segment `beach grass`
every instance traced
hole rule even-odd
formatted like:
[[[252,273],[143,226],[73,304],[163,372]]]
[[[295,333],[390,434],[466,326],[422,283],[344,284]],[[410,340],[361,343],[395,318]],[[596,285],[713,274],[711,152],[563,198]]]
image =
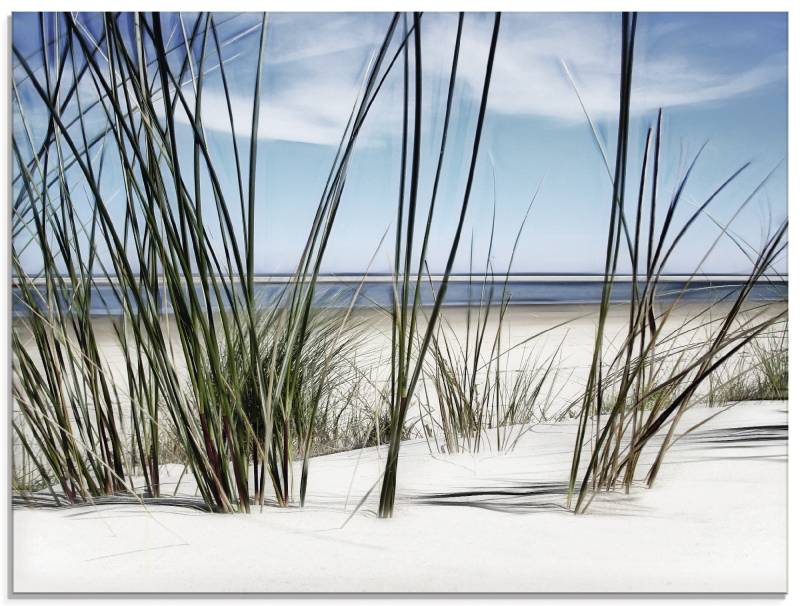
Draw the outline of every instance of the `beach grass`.
[[[415,77],[410,189],[407,196],[405,190],[408,134],[409,94],[408,77],[409,69],[408,50],[404,48],[404,105],[403,136],[396,227],[392,317],[391,408],[391,433],[385,469],[382,477],[379,501],[379,518],[390,518],[393,514],[395,501],[401,434],[412,399],[423,369],[424,359],[434,334],[461,239],[478,159],[501,18],[500,13],[495,14],[491,39],[484,76],[481,96],[464,196],[445,268],[431,309],[425,320],[424,331],[420,322],[420,294],[426,266],[428,241],[436,203],[436,196],[446,144],[460,50],[463,19],[463,13],[459,14],[445,113],[445,118],[435,180],[428,211],[422,246],[416,266],[412,262],[419,188],[420,152],[422,129],[422,41],[421,14],[414,13],[414,43]]]
[[[637,15],[621,16],[620,96],[603,280],[585,385],[564,410],[550,410],[557,377],[562,375],[560,348],[545,350],[536,339],[566,324],[560,321],[506,345],[512,265],[533,200],[520,225],[505,272],[494,271],[494,222],[485,259],[473,274],[471,243],[468,290],[478,286],[480,295],[466,304],[464,327],[453,326],[444,310],[456,257],[461,247],[481,148],[501,21],[494,13],[474,130],[470,132],[467,175],[454,212],[447,216],[438,202],[463,50],[464,12],[458,15],[431,192],[423,192],[424,50],[429,43],[422,13],[393,13],[363,76],[292,274],[273,300],[259,300],[254,285],[260,190],[259,146],[270,27],[267,13],[256,18],[250,113],[243,137],[219,26],[225,18],[217,15],[103,14],[92,29],[75,13],[39,17],[40,53],[25,55],[14,46],[15,77],[12,83],[14,197],[12,212],[14,298],[24,311],[14,316],[12,335],[14,492],[48,494],[58,505],[88,503],[120,495],[137,501],[179,497],[167,494],[162,466],[177,462],[192,479],[204,510],[229,513],[306,503],[314,456],[370,446],[382,447],[377,516],[394,516],[402,443],[422,434],[434,453],[510,452],[537,421],[578,418],[567,492],[568,508],[583,514],[598,493],[654,484],[686,410],[701,403],[724,406],[737,402],[788,396],[787,312],[749,299],[754,287],[775,275],[774,264],[786,249],[787,223],[782,221],[757,248],[739,240],[728,227],[772,175],[768,173],[744,200],[699,261],[693,279],[721,239],[731,239],[751,260],[751,271],[737,288],[679,315],[689,283],[662,299],[665,268],[712,203],[751,166],[748,162],[729,174],[680,222],[687,184],[703,162],[701,146],[667,197],[660,170],[665,133],[661,110],[644,138],[641,159],[633,161],[630,127]],[[320,307],[315,295],[328,244],[341,207],[351,161],[365,123],[389,75],[403,70],[401,154],[396,202],[387,359],[370,355],[372,328],[355,310],[364,280],[340,306]],[[204,92],[212,83],[222,87],[228,124],[224,163],[203,126]],[[443,273],[434,282],[428,267],[434,220],[442,217],[454,228]],[[97,315],[111,317],[119,370],[112,369],[110,348],[104,346]],[[612,301],[612,290],[628,261],[633,272],[627,301]],[[611,335],[610,312],[625,308],[623,335]],[[28,274],[26,258],[32,249],[41,255],[41,269]],[[631,201],[628,168],[637,165],[637,196]],[[424,304],[424,290],[431,289],[432,305]],[[642,464],[645,448],[656,452]]]
[[[552,402],[559,347],[542,360],[537,352],[535,339],[545,334],[546,330],[533,334],[510,348],[525,348],[514,368],[509,367],[510,349],[505,343],[506,332],[505,319],[512,301],[509,284],[516,252],[525,226],[536,198],[534,194],[518,229],[505,272],[496,275],[493,264],[496,206],[495,202],[486,256],[482,269],[482,276],[474,271],[471,242],[468,290],[464,326],[457,329],[443,316],[438,317],[438,325],[433,335],[423,377],[422,406],[436,452],[459,453],[478,453],[482,447],[508,453],[536,421],[546,419]],[[473,286],[480,291],[473,301]],[[437,435],[442,437],[441,447]]]
[[[13,218],[15,233],[32,235],[15,239],[14,260],[19,297],[28,312],[22,321],[34,336],[36,356],[14,336],[15,398],[22,413],[17,438],[48,481],[57,478],[68,501],[130,490],[133,468],[125,462],[122,405],[130,406],[130,431],[138,469],[145,473],[146,495],[159,496],[159,428],[166,423],[182,450],[201,497],[215,511],[249,511],[253,501],[263,507],[267,475],[280,505],[288,503],[288,456],[296,425],[302,451],[309,452],[313,422],[302,406],[292,407],[292,395],[305,388],[309,336],[320,336],[310,325],[316,277],[339,206],[349,160],[367,114],[382,84],[388,51],[399,16],[395,15],[367,72],[345,129],[293,280],[265,316],[258,313],[253,281],[259,116],[268,16],[260,17],[248,151],[239,148],[221,43],[212,13],[199,14],[188,29],[180,17],[182,48],[200,48],[199,56],[186,50],[177,65],[167,47],[161,15],[105,15],[99,41],[74,14],[52,17],[56,35],[63,38],[63,53],[53,59],[43,38],[39,67],[14,47],[14,56],[29,91],[49,120],[47,139],[40,148],[28,137],[26,154],[15,137],[13,144],[22,193]],[[208,144],[202,122],[202,97],[213,54],[227,104],[238,188],[232,195],[221,186],[220,167]],[[121,310],[117,333],[127,372],[124,397],[98,357],[91,323],[93,288],[107,282]],[[121,175],[122,211],[104,194],[103,167],[114,162]],[[41,249],[45,264],[36,276],[26,276],[19,256],[32,240]],[[72,194],[76,187],[84,189],[93,219],[89,226],[80,224]],[[67,121],[58,102],[64,86],[78,109],[77,120]],[[92,128],[104,136],[89,136],[84,104],[95,105]],[[30,133],[21,94],[14,96],[18,119]],[[265,353],[258,340],[267,325],[273,351]],[[251,493],[248,478],[251,461],[259,477]],[[170,322],[165,322],[164,301],[170,302]],[[219,241],[212,245],[211,229],[219,231]],[[186,121],[180,135],[176,114]],[[186,366],[188,386],[179,377]]]
[[[706,324],[708,335],[701,347],[672,349],[673,337],[662,332],[682,293],[660,311],[656,307],[656,294],[666,263],[699,217],[721,192],[750,166],[748,162],[724,179],[682,224],[673,224],[685,187],[702,153],[701,146],[674,189],[662,222],[657,226],[658,178],[662,133],[662,112],[658,115],[651,155],[652,128],[647,131],[642,161],[633,235],[625,213],[626,170],[628,161],[630,100],[632,86],[636,15],[622,15],[620,98],[616,161],[612,180],[613,188],[605,264],[605,282],[590,372],[580,406],[579,423],[569,481],[567,504],[579,513],[586,511],[595,494],[622,486],[628,491],[635,478],[642,450],[652,441],[660,440],[658,451],[645,476],[648,487],[655,482],[667,451],[674,444],[675,432],[681,417],[713,372],[785,317],[787,311],[746,313],[748,297],[757,281],[770,274],[775,260],[786,247],[786,220],[771,233],[757,252],[748,279],[724,301],[716,301],[710,307],[724,310],[714,322]],[[620,261],[620,249],[628,251],[633,274],[628,305],[630,312],[627,332],[612,352],[606,346],[605,321],[611,304],[610,295]],[[723,236],[732,237],[723,225],[719,235],[698,264],[695,274]],[[650,208],[647,225],[643,225],[648,171],[650,171]],[[688,321],[675,332],[682,333],[694,330]],[[615,395],[609,408],[604,393],[608,389]],[[751,200],[764,181],[742,202],[742,208]]]

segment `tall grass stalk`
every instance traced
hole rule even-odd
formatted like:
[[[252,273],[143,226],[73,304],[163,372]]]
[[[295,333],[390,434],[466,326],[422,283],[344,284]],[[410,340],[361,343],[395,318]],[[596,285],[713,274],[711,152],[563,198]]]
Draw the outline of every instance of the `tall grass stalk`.
[[[379,517],[390,518],[394,510],[398,461],[402,431],[411,399],[423,368],[425,355],[435,330],[460,241],[471,193],[483,127],[500,24],[500,13],[495,14],[481,97],[464,197],[444,273],[421,341],[417,344],[417,319],[420,302],[418,295],[427,256],[427,239],[432,221],[440,172],[438,167],[427,219],[424,239],[416,272],[412,266],[415,219],[417,210],[422,120],[421,110],[422,84],[422,36],[419,13],[414,14],[415,79],[414,124],[412,147],[410,191],[405,196],[408,99],[408,89],[406,76],[404,111],[404,131],[396,230],[394,286],[394,298],[392,310],[391,431],[385,469],[383,475],[379,500]],[[443,156],[445,149],[460,49],[463,15],[460,13],[448,91],[446,112],[439,155]],[[413,299],[410,290],[413,276],[415,280]]]

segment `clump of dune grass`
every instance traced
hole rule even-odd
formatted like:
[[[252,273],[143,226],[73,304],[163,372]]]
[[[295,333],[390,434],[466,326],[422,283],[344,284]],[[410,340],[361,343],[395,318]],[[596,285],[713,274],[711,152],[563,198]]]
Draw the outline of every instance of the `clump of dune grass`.
[[[523,355],[526,359],[518,369],[503,368],[499,360],[480,363],[480,370],[476,371],[464,366],[462,355],[466,350],[454,350],[458,345],[447,345],[447,353],[443,354],[434,348],[431,354],[431,368],[423,381],[421,415],[432,450],[450,454],[480,452],[482,448],[499,452],[510,452],[535,423],[547,419],[553,399],[555,353],[542,365],[531,355]]]
[[[750,399],[788,399],[789,379],[788,331],[786,327],[775,334],[768,335],[763,339],[755,340],[753,348],[753,356],[755,357],[756,387]]]
[[[788,331],[784,327],[753,341],[751,346],[731,365],[726,366],[710,376],[707,402],[708,406],[723,406],[733,402],[788,399]]]
[[[62,209],[59,221],[47,216],[48,205],[32,203],[37,193],[32,184],[35,177],[26,173],[27,195],[33,200],[24,226],[42,252],[45,279],[38,285],[25,274],[17,256],[11,255],[16,274],[24,278],[18,282],[16,301],[23,306],[24,314],[15,319],[15,329],[12,333],[12,392],[17,408],[12,424],[19,448],[14,453],[34,463],[42,482],[48,486],[59,485],[63,498],[70,504],[103,494],[112,494],[126,489],[127,468],[121,413],[122,400],[115,384],[109,378],[99,349],[92,319],[92,271],[96,257],[91,240],[88,252],[77,250],[74,244],[79,238],[74,214]],[[56,259],[64,256],[73,260],[66,277],[56,271]],[[46,163],[36,162],[36,170],[41,175],[46,173]],[[15,156],[19,159],[19,149],[14,142]]]
[[[260,109],[269,16],[256,15],[252,103],[246,138],[235,129],[230,84],[225,68],[228,42],[219,36],[217,16],[211,15],[69,14],[41,16],[40,52],[27,56],[14,46],[14,156],[13,257],[16,286],[27,316],[14,322],[14,399],[21,412],[15,431],[21,448],[31,457],[48,487],[57,483],[69,502],[131,489],[132,458],[144,475],[147,495],[159,496],[160,432],[165,425],[178,443],[203,501],[211,511],[249,511],[253,501],[263,506],[268,475],[281,505],[285,503],[284,451],[277,452],[276,445],[289,443],[288,424],[274,415],[276,409],[288,412],[285,395],[301,382],[311,342],[309,326],[317,277],[341,200],[350,157],[373,102],[394,62],[386,59],[399,16],[395,13],[367,70],[346,125],[295,272],[284,295],[273,303],[270,329],[286,354],[262,357],[254,279]],[[120,317],[115,329],[123,359],[126,380],[113,380],[97,347],[91,320],[93,299],[103,286]],[[224,162],[214,153],[203,123],[203,93],[212,80],[222,87],[230,128]],[[22,257],[29,245],[42,254],[44,268],[34,276],[26,275]],[[268,463],[251,492],[249,478],[252,455]],[[30,112],[46,116],[46,132],[40,141],[30,127]],[[33,336],[33,354],[16,329],[24,323]],[[225,354],[247,342],[247,362]],[[313,424],[299,416],[293,421],[306,435]],[[222,172],[233,174],[233,186],[223,186]]]
[[[512,348],[525,347],[519,368],[509,368],[509,352],[503,341],[506,315],[511,301],[509,281],[517,247],[535,199],[534,195],[520,224],[505,273],[496,276],[492,268],[494,233],[494,213],[482,278],[474,279],[471,247],[468,288],[470,297],[465,309],[466,319],[463,330],[456,330],[444,315],[440,315],[437,328],[432,337],[423,382],[421,398],[429,433],[437,452],[458,453],[465,452],[478,453],[482,446],[501,452],[511,451],[534,421],[546,417],[552,397],[558,349],[546,360],[540,360],[526,349],[541,333],[530,336]],[[472,299],[473,286],[480,290],[477,299]],[[438,438],[439,434],[443,439],[440,447]]]
[[[291,344],[277,317],[281,312],[276,310],[260,313],[257,330],[258,364],[253,364],[248,341],[234,344],[235,349],[225,353],[241,368],[240,379],[245,383],[238,388],[245,417],[254,434],[249,441],[248,449],[252,454],[254,488],[257,500],[261,476],[268,469],[278,503],[284,506],[290,502],[292,463],[294,459],[303,459],[301,479],[301,503],[304,499],[311,453],[324,449],[324,442],[332,430],[337,436],[343,421],[341,417],[354,407],[353,400],[359,387],[356,358],[363,343],[364,324],[350,320],[350,306],[346,311],[312,308],[302,336]],[[263,421],[257,393],[258,381],[268,384],[276,378],[267,374],[286,365],[289,358],[293,367],[291,378],[274,397],[272,417],[275,428],[270,456],[265,460],[259,456],[256,436],[263,435]],[[255,375],[259,372],[264,374],[260,378]]]
[[[660,278],[670,257],[707,207],[750,165],[746,163],[723,180],[682,225],[674,224],[685,188],[703,150],[698,151],[671,194],[663,222],[657,226],[658,184],[663,115],[659,112],[651,154],[653,128],[647,130],[633,224],[626,215],[625,190],[629,140],[628,131],[636,22],[636,15],[624,14],[622,18],[620,101],[616,157],[604,275],[604,285],[593,356],[586,388],[580,403],[579,421],[569,481],[568,503],[577,513],[586,511],[595,493],[623,486],[627,491],[633,483],[644,447],[654,442],[661,442],[644,478],[650,487],[655,481],[668,449],[674,444],[681,417],[712,374],[786,316],[786,311],[771,311],[770,306],[747,304],[752,288],[772,271],[773,264],[785,248],[786,220],[779,226],[751,256],[752,269],[742,285],[702,312],[719,312],[706,326],[708,339],[693,345],[673,347],[679,336],[696,330],[688,322],[667,333],[666,325],[689,283],[662,310],[656,299]],[[610,292],[616,276],[621,251],[628,253],[632,269],[628,328],[620,342],[608,342],[604,325],[610,305]],[[720,225],[720,234],[698,264],[695,275],[711,251],[723,237],[733,238],[728,229],[729,225]],[[649,172],[650,212],[647,226],[644,210]],[[769,175],[744,200],[732,221],[763,185]],[[605,405],[604,390],[615,392],[612,406]],[[656,364],[667,363],[668,373],[655,373]]]
[[[383,367],[380,360],[365,367],[360,365],[352,367],[356,371],[347,384],[332,392],[320,406],[316,416],[312,455],[320,455],[388,444],[391,434],[391,416],[388,404],[388,386],[381,380]],[[414,420],[409,420],[400,431],[403,440],[410,439],[418,434]]]

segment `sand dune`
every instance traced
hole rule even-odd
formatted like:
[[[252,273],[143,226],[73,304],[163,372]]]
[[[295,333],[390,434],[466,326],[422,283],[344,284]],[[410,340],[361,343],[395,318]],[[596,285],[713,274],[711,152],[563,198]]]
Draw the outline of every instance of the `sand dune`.
[[[564,489],[576,427],[570,422],[538,426],[508,455],[431,456],[423,439],[402,445],[396,514],[393,520],[375,519],[376,495],[374,490],[353,517],[349,517],[381,473],[384,448],[347,452],[313,459],[308,503],[305,510],[268,508],[250,515],[214,515],[181,508],[129,505],[14,511],[14,591],[19,592],[277,592],[300,591],[329,592],[530,592],[715,592],[782,592],[786,590],[786,403],[740,403],[674,446],[657,484],[651,489],[636,487],[629,496],[618,492],[595,500],[588,515],[577,516],[564,509]],[[686,425],[706,417],[708,409],[694,409],[683,418]],[[184,482],[180,492],[191,491],[191,484]],[[173,482],[180,469],[171,467]]]

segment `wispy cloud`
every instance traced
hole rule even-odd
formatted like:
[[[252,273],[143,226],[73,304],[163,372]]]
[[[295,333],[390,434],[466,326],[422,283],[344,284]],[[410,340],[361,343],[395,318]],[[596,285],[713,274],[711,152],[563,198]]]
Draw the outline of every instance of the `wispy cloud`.
[[[584,119],[576,95],[562,67],[567,64],[589,113],[597,119],[613,117],[618,105],[619,18],[612,14],[513,14],[504,15],[491,91],[490,110],[498,114],[542,117],[571,123]],[[388,19],[387,14],[302,15],[280,15],[271,21],[267,63],[268,80],[263,101],[261,137],[321,144],[337,143],[353,103],[368,60],[382,38]],[[689,15],[664,21],[644,15],[637,40],[637,65],[634,78],[633,111],[647,112],[659,107],[677,107],[726,100],[786,78],[786,50],[761,50],[759,34],[738,22],[717,34],[701,38],[704,28]],[[444,100],[428,91],[440,91],[446,78],[455,34],[455,15],[426,14],[423,20],[424,97],[429,108]],[[460,91],[472,102],[479,96],[488,44],[489,24],[485,15],[467,15],[459,73]],[[221,90],[205,92],[204,123],[207,128],[229,129]],[[233,101],[235,113],[242,116],[236,131],[248,133],[252,99],[238,86]],[[398,124],[395,116],[376,117],[372,137],[387,133]],[[398,95],[401,65],[383,92]],[[246,63],[253,54],[244,53],[237,61]]]
[[[574,91],[565,75],[562,61],[568,66],[577,83],[582,98],[592,116],[602,118],[616,115],[618,104],[619,59],[619,27],[617,15],[607,14],[539,15],[529,14],[506,15],[498,49],[490,106],[493,111],[513,115],[530,115],[567,120],[582,120],[582,113]],[[735,56],[726,64],[708,60],[714,46],[730,47],[730,38],[710,39],[700,46],[687,45],[681,37],[694,28],[689,15],[682,22],[670,22],[653,36],[646,26],[639,31],[632,97],[634,112],[650,111],[658,107],[676,107],[726,99],[752,91],[786,76],[786,53],[779,52],[763,57],[753,66],[739,61]],[[485,44],[478,39],[469,39],[465,46],[466,65],[481,65]],[[465,72],[475,91],[479,88],[481,75],[479,69]],[[656,39],[671,36],[671,44],[655,44]],[[750,32],[732,31],[731,37],[749,36]]]

